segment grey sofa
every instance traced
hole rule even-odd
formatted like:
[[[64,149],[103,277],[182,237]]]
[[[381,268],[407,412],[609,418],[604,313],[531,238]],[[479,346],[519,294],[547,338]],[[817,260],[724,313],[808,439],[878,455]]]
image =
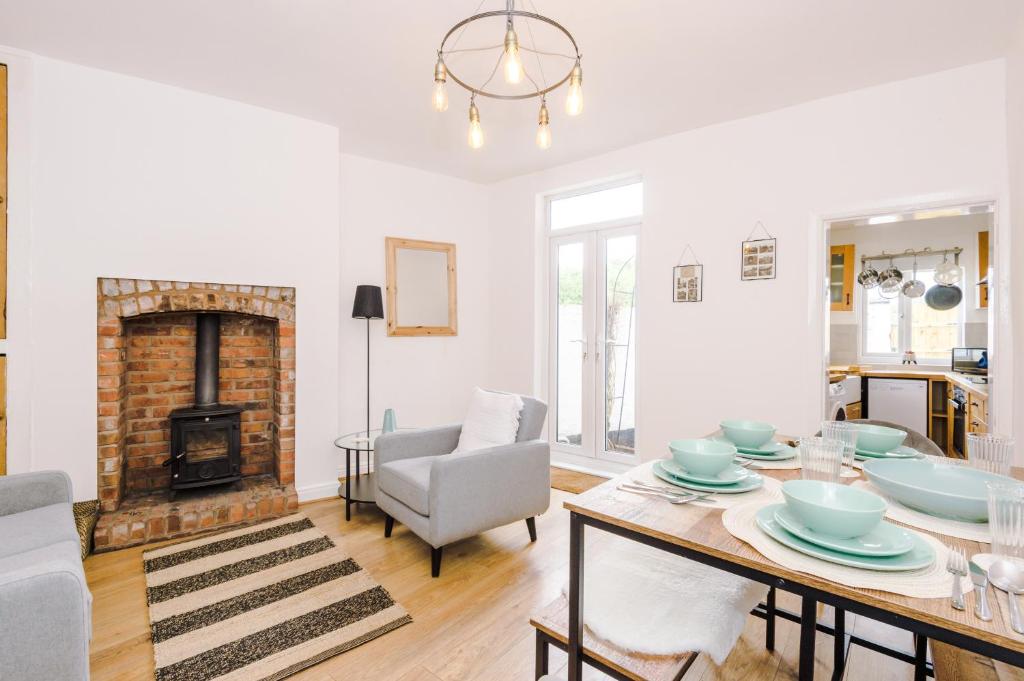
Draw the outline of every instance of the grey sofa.
[[[89,641],[91,637],[91,596],[84,576],[79,538],[72,511],[73,498],[70,478],[62,472],[46,471],[0,477],[0,678],[24,681],[69,681],[89,678]]]
[[[535,517],[547,511],[550,499],[550,452],[548,442],[539,439],[547,411],[546,403],[522,395],[523,404],[516,440],[514,444],[452,454],[459,441],[462,426],[454,425],[380,435],[375,441],[376,501],[386,515],[385,536],[390,537],[396,519],[432,546],[432,576],[439,577],[443,546],[493,528],[526,519],[531,541],[536,541]]]

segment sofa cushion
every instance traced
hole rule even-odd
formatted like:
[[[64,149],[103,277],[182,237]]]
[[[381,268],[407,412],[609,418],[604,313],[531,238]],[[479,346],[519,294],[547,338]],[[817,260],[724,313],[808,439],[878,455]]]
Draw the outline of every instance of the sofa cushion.
[[[0,517],[0,558],[69,540],[78,545],[80,540],[76,527],[71,503],[58,503]]]
[[[435,457],[419,457],[390,462],[382,465],[377,472],[377,484],[379,488],[392,497],[400,501],[421,515],[429,516],[429,492],[430,474],[433,463]]]
[[[476,388],[472,396],[466,418],[463,423],[456,452],[471,451],[515,443],[519,428],[520,414],[523,408],[523,400],[519,395],[489,391]]]

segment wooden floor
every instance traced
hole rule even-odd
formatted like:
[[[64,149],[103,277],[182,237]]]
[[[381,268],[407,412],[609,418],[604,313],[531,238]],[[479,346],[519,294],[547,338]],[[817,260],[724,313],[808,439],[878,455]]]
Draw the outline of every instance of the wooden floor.
[[[300,508],[383,585],[413,615],[414,622],[291,678],[302,681],[525,681],[533,680],[534,637],[528,622],[531,613],[557,597],[568,573],[568,512],[560,507],[569,494],[553,489],[551,509],[537,521],[539,542],[530,544],[525,523],[513,524],[446,548],[441,578],[430,579],[429,547],[399,524],[390,540],[383,537],[383,516],[373,507],[361,507],[346,524],[342,504],[336,500],[319,501]],[[92,644],[92,680],[154,679],[141,558],[142,547],[88,557],[84,566],[94,598],[94,628]],[[763,646],[764,622],[752,616],[740,641],[724,665],[718,668],[702,655],[685,677],[687,681],[750,681],[795,679],[798,649],[798,627],[779,621],[776,652],[768,653]],[[871,681],[912,680],[911,667],[869,651],[853,647],[845,679]],[[879,624],[851,616],[847,627],[910,649],[910,636]],[[820,633],[817,679],[830,678],[831,638]],[[553,650],[552,672],[564,665],[564,655]],[[796,610],[796,603],[780,596],[780,605]],[[593,672],[587,679],[607,678]]]

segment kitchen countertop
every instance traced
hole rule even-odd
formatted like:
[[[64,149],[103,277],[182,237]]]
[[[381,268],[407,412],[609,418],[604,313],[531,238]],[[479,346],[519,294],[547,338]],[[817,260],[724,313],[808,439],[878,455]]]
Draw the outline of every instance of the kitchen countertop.
[[[858,375],[865,377],[894,378],[916,378],[948,381],[965,390],[984,398],[988,397],[988,384],[978,384],[972,382],[964,376],[953,372],[927,368],[920,365],[912,365],[901,368],[873,368],[869,366],[852,367],[846,366],[829,366],[830,383],[835,374]]]

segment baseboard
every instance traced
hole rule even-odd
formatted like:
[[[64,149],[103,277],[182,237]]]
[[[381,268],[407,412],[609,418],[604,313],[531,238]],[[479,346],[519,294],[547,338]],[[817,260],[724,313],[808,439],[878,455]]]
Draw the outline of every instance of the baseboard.
[[[580,457],[562,452],[551,452],[551,465],[555,467],[596,476],[606,478],[611,478],[630,470],[635,465],[592,459],[588,457]]]
[[[339,485],[338,480],[300,487],[296,488],[299,502],[304,503],[329,498],[337,498]]]

